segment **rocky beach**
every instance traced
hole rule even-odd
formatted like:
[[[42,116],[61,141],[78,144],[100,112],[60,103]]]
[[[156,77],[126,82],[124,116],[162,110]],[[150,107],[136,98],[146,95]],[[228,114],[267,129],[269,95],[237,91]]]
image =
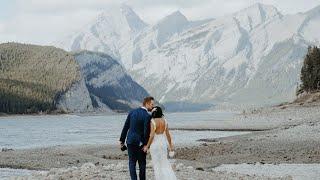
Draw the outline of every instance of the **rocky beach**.
[[[257,165],[262,167],[269,165],[278,166],[285,164],[316,165],[320,163],[320,105],[316,102],[311,102],[306,104],[296,103],[286,104],[244,112],[227,121],[209,123],[205,126],[171,127],[173,128],[195,130],[201,131],[202,129],[211,130],[252,130],[252,132],[246,134],[228,137],[209,139],[199,139],[199,145],[187,146],[180,146],[176,147],[176,156],[171,161],[179,179],[297,179],[289,174],[274,176],[272,173],[265,175],[222,170],[218,167],[225,165]],[[17,150],[3,150],[0,154],[0,167],[5,168],[27,169],[40,171],[27,176],[11,177],[11,179],[128,179],[127,156],[126,152],[121,152],[116,145],[71,145],[69,146],[58,146],[42,148],[25,149]],[[148,167],[148,176],[153,177],[152,167],[149,162]],[[320,172],[320,168],[316,167],[316,171]],[[148,159],[150,163],[150,155]]]
[[[127,129],[130,144],[138,144],[145,141],[146,120],[150,117],[144,110],[133,112],[138,107],[146,108],[153,117],[165,118],[169,125],[159,123],[171,132],[175,155],[169,159],[178,180],[316,180],[320,178],[320,4],[315,0],[273,1],[164,1],[87,1],[81,0],[73,1],[40,0],[30,3],[23,1],[0,1],[0,180],[120,180],[129,179],[128,152],[119,150],[119,135],[122,142]],[[154,172],[149,153],[147,159],[147,178],[154,180]],[[163,109],[164,115],[158,108],[154,109],[155,104]],[[159,132],[162,128],[155,127]]]

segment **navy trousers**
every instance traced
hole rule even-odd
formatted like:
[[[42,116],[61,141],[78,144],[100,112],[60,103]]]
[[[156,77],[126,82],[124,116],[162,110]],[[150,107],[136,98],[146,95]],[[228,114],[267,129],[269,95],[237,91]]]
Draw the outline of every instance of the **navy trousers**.
[[[142,151],[142,146],[132,145],[128,144],[127,146],[128,148],[129,164],[129,168],[131,180],[137,180],[136,165],[137,161],[139,165],[139,179],[141,180],[145,180],[146,178],[146,153]]]

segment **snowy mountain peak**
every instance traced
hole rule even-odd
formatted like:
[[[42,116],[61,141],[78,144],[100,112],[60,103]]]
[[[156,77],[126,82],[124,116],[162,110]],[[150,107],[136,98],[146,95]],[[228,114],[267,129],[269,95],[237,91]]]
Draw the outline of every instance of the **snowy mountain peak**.
[[[245,11],[249,14],[247,15],[256,15],[260,16],[263,20],[267,20],[276,16],[282,16],[282,15],[275,6],[269,5],[258,3],[255,4],[243,10],[242,12],[246,12]]]
[[[172,18],[178,19],[182,20],[187,21],[187,18],[178,10],[176,11],[175,11],[167,16],[166,15],[165,19]]]
[[[111,7],[107,8],[104,12],[100,13],[94,20],[77,33],[70,36],[58,43],[57,42],[57,46],[69,51],[89,50],[99,52],[103,52],[108,54],[116,59],[120,59],[120,55],[119,50],[121,46],[129,41],[139,33],[145,28],[147,27],[147,24],[141,20],[139,16],[127,5],[120,5],[122,6]]]
[[[164,25],[171,24],[173,25],[174,23],[183,24],[188,23],[188,21],[186,17],[179,11],[176,11],[174,12],[160,20],[157,24],[156,26],[160,26]]]
[[[123,13],[127,12],[130,13],[135,13],[132,8],[128,5],[124,3],[120,5],[120,8]]]
[[[263,13],[269,14],[271,15],[276,13],[277,14],[279,13],[278,9],[275,6],[271,5],[264,4],[260,3],[256,3],[243,10],[244,11],[257,10],[261,12],[261,13],[265,12]]]
[[[122,4],[120,8],[123,15],[126,17],[128,24],[130,27],[134,32],[138,32],[147,26],[147,24],[141,20],[139,16],[133,11],[131,7],[125,4]]]
[[[319,15],[320,13],[320,5],[318,6],[317,6],[310,10],[305,13],[305,14],[312,15]]]
[[[102,21],[106,22],[113,28],[121,31],[124,27],[120,25],[125,25],[127,28],[129,25],[130,30],[134,33],[138,32],[147,26],[147,25],[133,10],[130,6],[123,4],[119,7],[120,6],[110,9],[105,10],[107,11],[102,12],[94,22],[96,24]]]
[[[190,23],[184,15],[179,11],[176,11],[171,14],[165,17],[156,24],[153,28],[154,31],[157,31],[157,42],[158,46],[160,46],[165,42],[173,35],[181,32],[187,27],[188,27]]]
[[[259,3],[257,3],[236,13],[232,15],[232,17],[237,19],[242,26],[248,31],[249,31],[258,26],[267,22],[271,21],[276,18],[281,18],[282,14],[279,12],[277,8],[271,5],[267,5]]]

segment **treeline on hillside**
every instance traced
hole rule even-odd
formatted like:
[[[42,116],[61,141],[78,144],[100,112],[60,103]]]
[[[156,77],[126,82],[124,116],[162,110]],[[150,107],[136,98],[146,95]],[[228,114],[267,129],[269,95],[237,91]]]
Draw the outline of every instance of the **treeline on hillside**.
[[[304,92],[312,92],[319,91],[320,89],[320,48],[315,46],[312,47],[310,46],[306,55],[304,59],[303,66],[301,70],[301,74],[300,78],[302,83],[299,90],[298,89],[297,95],[298,95]]]
[[[73,56],[63,50],[51,47],[28,45],[13,43],[7,43],[3,44],[0,44],[0,112],[11,114],[14,113],[26,113],[49,112],[55,109],[55,102],[59,95],[68,90],[74,82],[80,80],[80,74],[79,67]]]
[[[5,79],[0,79],[0,111],[6,113],[33,113],[41,111],[51,111],[55,108],[50,98],[54,92],[52,92],[49,88],[33,83],[29,83],[15,80]]]

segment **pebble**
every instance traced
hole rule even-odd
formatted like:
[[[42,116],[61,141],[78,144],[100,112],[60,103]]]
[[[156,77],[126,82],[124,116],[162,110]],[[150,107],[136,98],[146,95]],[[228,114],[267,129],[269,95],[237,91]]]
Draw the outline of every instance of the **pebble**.
[[[2,148],[1,152],[5,152],[14,151],[14,149],[10,148]]]

